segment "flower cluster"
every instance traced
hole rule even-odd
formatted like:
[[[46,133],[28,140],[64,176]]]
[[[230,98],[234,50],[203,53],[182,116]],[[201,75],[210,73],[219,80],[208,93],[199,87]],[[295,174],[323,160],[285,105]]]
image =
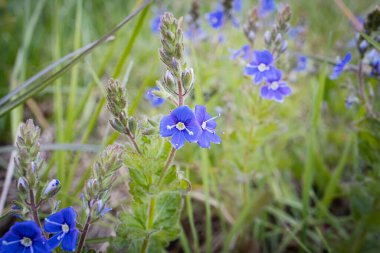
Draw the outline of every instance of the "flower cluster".
[[[214,119],[217,117],[211,117],[206,111],[206,106],[197,105],[194,112],[187,106],[182,106],[175,109],[168,115],[163,117],[160,123],[160,133],[162,137],[172,137],[171,142],[174,148],[179,149],[184,145],[186,140],[189,142],[197,142],[200,147],[205,148],[210,148],[210,142],[218,144],[220,143],[220,137],[215,133],[215,129],[217,125]]]

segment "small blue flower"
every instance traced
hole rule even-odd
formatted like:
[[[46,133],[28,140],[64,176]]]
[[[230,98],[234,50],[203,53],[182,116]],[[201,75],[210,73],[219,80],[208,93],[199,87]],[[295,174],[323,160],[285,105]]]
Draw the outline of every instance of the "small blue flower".
[[[351,95],[347,97],[345,101],[345,104],[346,108],[351,109],[353,104],[359,102],[359,100],[356,96],[352,95]]]
[[[272,77],[267,79],[267,83],[261,87],[261,89],[260,94],[262,98],[270,100],[274,100],[278,102],[283,102],[284,98],[284,97],[289,96],[292,92],[291,88],[285,82],[281,80],[282,75],[281,71],[277,70],[275,71],[276,75]]]
[[[371,68],[371,72],[370,75],[372,76],[376,76],[380,75],[380,53],[375,49],[371,49],[366,55],[366,57],[365,57],[369,64]]]
[[[161,119],[160,126],[160,135],[163,137],[168,137],[172,136],[171,142],[174,148],[178,150],[184,145],[186,140],[189,142],[198,142],[198,137],[201,133],[201,128],[197,121],[193,111],[187,106],[180,106],[172,111],[169,115],[165,116]]]
[[[161,106],[165,101],[166,100],[154,94],[153,93],[154,90],[160,91],[158,87],[153,87],[155,88],[151,88],[146,91],[145,96],[146,99],[149,100],[152,106],[157,107]]]
[[[198,138],[197,142],[200,147],[205,148],[210,148],[210,142],[217,143],[215,144],[220,144],[221,141],[219,136],[215,133],[215,129],[217,125],[214,119],[218,117],[211,117],[206,111],[206,107],[201,105],[197,105],[196,107],[195,105],[195,115],[198,122],[201,127],[201,133]]]
[[[49,246],[53,249],[57,247],[62,243],[61,247],[63,250],[72,252],[75,251],[78,235],[78,231],[76,228],[76,214],[73,207],[68,207],[45,218],[45,222],[44,229],[46,232],[54,234],[48,241]]]
[[[276,75],[276,70],[273,66],[273,57],[271,53],[267,50],[262,50],[264,51],[254,51],[253,54],[253,61],[246,65],[245,70],[245,74],[247,75],[251,75],[255,76],[253,80],[254,84],[258,84],[265,78],[267,79],[272,77]]]
[[[330,79],[334,80],[338,78],[341,73],[342,73],[347,63],[348,64],[350,62],[351,58],[351,54],[349,51],[345,56],[342,61],[338,62],[333,69],[333,71],[331,75],[330,74]]]
[[[191,24],[185,34],[186,37],[191,40],[196,41],[200,41],[206,38],[207,36],[207,35],[203,29],[197,25],[195,24]]]
[[[260,17],[263,17],[269,13],[275,11],[276,7],[276,5],[275,0],[261,0],[260,4],[259,13]]]
[[[298,59],[297,65],[294,69],[294,70],[299,72],[303,71],[307,69],[307,65],[308,59],[307,57],[302,55],[303,56],[299,56]]]
[[[44,237],[43,237],[39,228],[34,221],[16,222],[11,228],[0,240],[0,253],[47,253],[52,252]]]
[[[224,14],[223,10],[216,10],[216,11],[206,14],[206,17],[208,22],[213,29],[218,29],[222,27],[224,23]]]
[[[151,20],[151,31],[154,33],[159,33],[160,29],[161,21],[161,15],[159,15],[157,16]]]
[[[252,57],[252,55],[251,46],[248,44],[243,46],[238,50],[234,50],[230,57],[233,61],[234,60],[240,57],[244,59],[245,61],[249,61]]]
[[[234,11],[239,12],[242,10],[243,0],[233,0],[233,7]]]

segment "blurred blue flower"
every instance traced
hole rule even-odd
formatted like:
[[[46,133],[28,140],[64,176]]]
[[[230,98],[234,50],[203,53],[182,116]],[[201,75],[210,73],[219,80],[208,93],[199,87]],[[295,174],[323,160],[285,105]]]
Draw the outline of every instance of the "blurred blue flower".
[[[52,252],[49,246],[46,242],[46,239],[42,236],[41,231],[38,226],[34,221],[16,222],[11,228],[0,240],[0,253],[47,253]]]
[[[160,31],[161,19],[161,15],[158,15],[152,19],[151,22],[151,31],[154,33],[159,33]]]
[[[216,10],[216,11],[206,14],[206,17],[209,24],[213,29],[218,29],[222,27],[224,23],[224,11],[222,10]]]
[[[218,117],[211,117],[206,111],[206,107],[201,105],[197,105],[196,107],[195,105],[195,116],[198,122],[201,127],[201,133],[198,138],[197,142],[200,147],[205,148],[210,148],[210,142],[217,143],[215,144],[220,144],[221,141],[219,136],[215,133],[215,129],[217,125],[214,119]]]
[[[242,10],[243,0],[233,0],[233,7],[234,11],[239,12]]]
[[[49,246],[54,249],[60,244],[63,250],[72,252],[75,251],[77,238],[78,238],[78,231],[76,228],[76,214],[73,207],[68,207],[45,218],[44,230],[49,233],[53,233],[54,235],[48,241]]]
[[[154,94],[153,91],[155,90],[159,91],[159,88],[157,87],[156,87],[148,89],[145,93],[145,98],[150,101],[151,105],[155,107],[161,106],[165,101],[166,100]]]
[[[191,40],[195,41],[199,41],[205,39],[207,36],[206,32],[198,25],[194,24],[191,24],[185,34],[186,37]]]
[[[238,50],[234,50],[231,55],[230,58],[230,59],[234,60],[240,57],[244,59],[246,61],[250,61],[252,57],[251,45],[247,44],[243,46]]]
[[[260,3],[259,13],[260,17],[263,17],[269,13],[275,11],[276,7],[276,5],[275,0],[261,0]]]
[[[334,80],[337,79],[344,69],[346,65],[350,62],[351,58],[351,54],[349,51],[342,60],[336,64],[330,76],[330,79]]]
[[[251,75],[255,76],[253,80],[254,84],[258,84],[265,78],[267,79],[276,75],[276,70],[273,65],[273,57],[271,53],[267,50],[259,51],[255,50],[253,53],[253,61],[246,65],[245,70],[244,70],[246,75]]]
[[[268,78],[266,84],[261,87],[261,89],[260,94],[262,98],[270,100],[274,100],[278,102],[282,102],[284,101],[284,97],[289,96],[292,92],[291,88],[287,85],[285,81],[281,80],[282,76],[282,75],[281,71],[277,70],[276,69],[275,74],[275,75]]]
[[[171,142],[174,148],[178,150],[184,145],[186,140],[189,142],[198,142],[198,137],[201,133],[201,128],[196,119],[194,112],[187,106],[180,106],[172,111],[169,115],[165,116],[161,119],[160,126],[160,135],[163,137],[168,137],[172,136]]]
[[[352,109],[352,105],[355,103],[359,102],[359,99],[355,96],[351,95],[347,97],[345,101],[345,104],[346,108],[350,109],[351,107]]]
[[[298,57],[297,65],[294,69],[294,70],[299,72],[304,71],[307,69],[307,65],[308,61],[307,57],[303,55],[302,55]]]

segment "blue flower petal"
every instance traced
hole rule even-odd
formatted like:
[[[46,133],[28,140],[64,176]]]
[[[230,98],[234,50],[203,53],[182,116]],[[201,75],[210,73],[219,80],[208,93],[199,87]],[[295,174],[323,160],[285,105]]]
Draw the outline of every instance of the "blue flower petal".
[[[19,236],[21,238],[25,237],[32,238],[36,238],[41,237],[41,232],[39,228],[35,222],[33,221],[26,221],[22,222],[18,222],[13,226],[12,227],[10,231],[14,234]]]
[[[249,64],[250,65],[247,65],[244,69],[244,74],[247,75],[254,75],[258,72],[259,72],[257,68],[257,66],[253,66]]]
[[[255,75],[253,80],[254,84],[259,84],[264,78],[265,77],[265,73],[263,72],[258,71]]]
[[[33,243],[33,247],[34,253],[48,253],[52,251],[46,241],[42,240],[40,241],[38,241]]]
[[[182,131],[184,135],[184,136],[188,142],[196,142],[198,139],[199,134],[200,136],[201,131],[202,131],[200,126],[199,126],[198,122],[194,117],[194,120],[188,124],[186,124],[187,131],[185,130]],[[193,134],[188,134],[190,133],[188,131],[189,131]]]
[[[168,130],[168,126],[172,126],[176,125],[177,122],[175,121],[171,115],[167,115],[162,118],[160,122],[160,135],[163,137],[167,137],[172,136],[175,132],[179,131],[174,127]]]
[[[58,233],[57,233],[53,236],[50,238],[49,238],[47,242],[50,248],[54,249],[59,246],[60,242],[61,243],[64,236],[62,231]]]
[[[171,114],[173,118],[176,122],[181,122],[185,124],[189,123],[195,119],[195,116],[192,110],[187,106],[181,106],[173,110]]]
[[[178,150],[179,149],[184,146],[185,142],[185,138],[183,132],[180,131],[176,131],[173,136],[171,140],[171,142],[174,148]]]
[[[75,251],[77,239],[78,237],[78,231],[79,230],[75,229],[67,233],[63,239],[62,244],[62,249],[67,251],[71,252]]]
[[[287,96],[291,94],[292,92],[291,88],[288,86],[282,86],[284,87],[279,87],[278,90],[283,96]]]
[[[267,50],[262,50],[264,51],[255,51],[255,56],[257,64],[258,63],[262,63],[266,65],[271,65],[273,62],[273,57],[271,53]]]
[[[62,226],[65,222],[62,212],[57,212],[45,218],[44,230],[49,233],[57,233],[62,231]]]
[[[206,131],[203,131],[203,132],[199,137],[197,142],[200,147],[205,148],[210,148],[210,141],[208,137],[207,136]]]
[[[76,226],[76,213],[73,207],[72,208],[71,206],[61,210],[60,212],[62,212],[65,222],[69,227],[70,230],[75,228]]]
[[[216,11],[209,13],[206,16],[208,22],[210,26],[214,29],[218,29],[223,26],[224,17],[224,13],[223,10],[216,10]]]

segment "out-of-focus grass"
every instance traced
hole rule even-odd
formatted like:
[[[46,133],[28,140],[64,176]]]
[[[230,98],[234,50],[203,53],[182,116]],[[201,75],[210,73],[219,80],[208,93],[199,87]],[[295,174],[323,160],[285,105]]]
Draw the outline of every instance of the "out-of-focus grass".
[[[245,43],[242,32],[229,27],[223,31],[228,35],[224,45],[209,41],[196,44],[188,40],[189,60],[196,72],[195,101],[190,104],[206,104],[212,113],[218,105],[224,110],[223,116],[218,121],[222,144],[212,146],[211,150],[200,150],[191,144],[179,152],[178,160],[189,170],[194,191],[203,193],[204,201],[200,204],[187,197],[184,215],[190,226],[180,238],[186,252],[211,252],[221,235],[223,240],[220,246],[227,253],[231,246],[241,251],[254,248],[258,252],[290,252],[293,246],[300,252],[333,252],[338,249],[342,252],[367,252],[370,231],[380,232],[371,226],[370,219],[378,221],[377,197],[371,198],[359,179],[365,177],[359,152],[361,137],[351,126],[357,115],[343,106],[347,91],[341,88],[342,80],[332,81],[328,79],[330,69],[328,65],[321,64],[316,75],[299,76],[297,83],[292,86],[294,93],[282,104],[260,100],[257,87],[252,87],[249,79],[243,77],[241,67],[228,59],[230,49],[237,49]],[[159,37],[149,30],[149,21],[154,15],[148,10],[137,17],[111,41],[96,50],[53,84],[52,88],[38,94],[34,100],[48,102],[48,108],[41,108],[51,127],[55,143],[92,143],[102,145],[114,142],[117,136],[105,126],[109,116],[104,112],[104,97],[97,84],[110,77],[122,79],[130,65],[127,85],[130,113],[138,115],[142,112],[150,115],[168,112],[168,106],[151,110],[142,97],[146,88],[153,85],[163,72],[163,67],[158,61]],[[0,35],[1,52],[0,95],[5,95],[9,90],[53,61],[86,44],[105,33],[142,1],[38,1],[0,2],[0,21],[3,29]],[[311,55],[330,56],[342,55],[347,42],[355,35],[349,23],[330,0],[306,1],[291,0],[293,23],[305,22],[308,31],[303,52]],[[47,172],[61,179],[64,205],[78,203],[81,187],[89,173],[89,162],[81,159],[83,152],[55,151]],[[5,134],[1,142],[11,142],[11,129],[15,129],[22,117],[22,110],[14,110],[12,114],[0,119],[0,130]],[[360,214],[351,213],[335,214],[331,209],[334,199],[342,200],[341,208],[349,209],[362,203],[354,198],[369,199],[369,203]],[[345,1],[355,13],[364,14],[373,6],[373,1],[352,1]],[[169,8],[176,16],[185,16],[191,1],[170,3]],[[221,210],[211,205],[211,198],[227,209],[234,219],[234,224],[229,224]],[[357,186],[358,197],[347,196],[352,186]],[[22,62],[15,65],[17,52],[23,52]],[[212,9],[207,2],[201,9],[203,13]],[[205,28],[211,37],[216,38],[217,32]],[[244,1],[246,11],[253,5],[252,1]],[[205,205],[204,212],[198,212],[197,205]],[[17,82],[12,79],[12,71],[17,74]],[[127,199],[122,199],[120,205],[127,203]],[[215,223],[221,224],[219,229],[215,229]],[[204,219],[204,225],[195,223]],[[352,248],[344,244],[353,242]],[[80,180],[75,179],[79,175],[84,175]]]

